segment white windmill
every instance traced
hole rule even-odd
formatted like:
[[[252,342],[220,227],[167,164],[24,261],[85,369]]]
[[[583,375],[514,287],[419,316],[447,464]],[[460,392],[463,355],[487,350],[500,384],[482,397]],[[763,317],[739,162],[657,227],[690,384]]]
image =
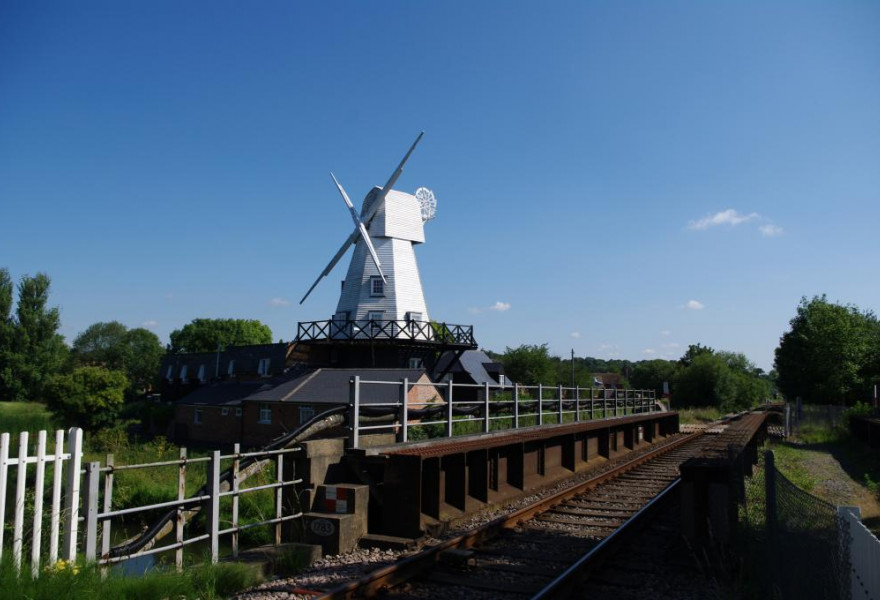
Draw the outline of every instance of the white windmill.
[[[413,246],[425,241],[423,224],[435,216],[436,201],[432,192],[426,188],[419,188],[414,195],[392,189],[410,156],[422,137],[423,131],[418,136],[384,187],[374,187],[365,197],[359,214],[344,189],[332,173],[332,178],[351,214],[356,227],[299,303],[302,304],[319,282],[330,273],[352,244],[355,248],[333,320],[338,323],[373,321],[374,325],[381,322],[427,322],[429,318]]]

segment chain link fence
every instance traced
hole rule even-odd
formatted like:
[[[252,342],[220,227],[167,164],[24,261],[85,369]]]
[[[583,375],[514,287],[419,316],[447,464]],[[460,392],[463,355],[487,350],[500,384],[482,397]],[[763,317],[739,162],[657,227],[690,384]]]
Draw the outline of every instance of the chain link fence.
[[[745,478],[744,500],[739,513],[741,554],[744,558],[742,588],[745,596],[753,598],[794,599],[850,599],[850,540],[846,525],[838,518],[837,507],[798,488],[774,467],[772,452],[767,452],[761,459],[752,477]]]

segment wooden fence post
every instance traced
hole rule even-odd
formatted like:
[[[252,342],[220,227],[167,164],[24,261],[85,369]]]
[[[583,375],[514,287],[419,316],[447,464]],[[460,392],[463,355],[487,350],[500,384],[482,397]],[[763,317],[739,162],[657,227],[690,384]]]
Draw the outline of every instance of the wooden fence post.
[[[177,499],[181,501],[186,498],[187,454],[187,449],[183,446],[179,451],[179,456],[180,462],[178,466],[178,490]],[[181,544],[184,540],[184,510],[182,506],[177,507],[175,522],[175,540],[177,544]],[[183,568],[184,550],[182,545],[175,550],[175,564],[177,572],[182,572]]]
[[[100,462],[90,462],[86,464],[86,486],[84,491],[85,523],[86,533],[85,531],[84,549],[85,557],[87,562],[92,563],[96,561],[97,557],[98,502],[99,498]]]
[[[67,482],[65,490],[64,515],[64,534],[62,552],[62,557],[68,561],[76,561],[80,494],[80,483],[82,456],[82,430],[74,427],[68,430],[68,452],[70,456],[70,461],[68,465]]]
[[[209,492],[207,525],[210,538],[210,545],[211,563],[216,564],[219,559],[219,538],[220,478],[220,451],[214,450],[211,455],[211,459],[208,463],[207,486]]]
[[[16,491],[14,509],[13,552],[13,558],[16,571],[20,571],[22,557],[23,539],[23,529],[25,506],[25,490],[27,463],[28,432],[21,432],[19,435],[19,451],[18,453]]]
[[[107,453],[105,464],[108,469],[105,475],[104,482],[103,513],[112,511],[112,503],[114,479],[114,472],[113,468],[115,463],[113,453]],[[101,535],[102,539],[101,558],[108,556],[111,546],[112,536],[111,519],[104,519],[101,524]],[[102,569],[102,577],[106,577],[109,571],[106,567]]]
[[[54,564],[58,560],[61,505],[62,496],[61,495],[63,475],[64,430],[56,430],[54,458],[52,502],[51,512],[49,564]]]
[[[232,481],[231,487],[233,492],[232,499],[232,526],[233,530],[231,540],[233,557],[238,557],[239,551],[239,533],[237,529],[239,525],[239,482],[240,460],[239,456],[240,452],[240,443],[235,443],[233,448]]]
[[[2,560],[4,531],[5,515],[5,502],[7,487],[7,474],[9,453],[10,437],[10,433],[2,433],[0,436],[0,499],[4,499],[0,503],[0,558]]]
[[[280,520],[283,516],[283,487],[280,486],[275,489],[275,518]],[[283,459],[283,454],[276,454],[276,483],[280,483],[284,482]],[[280,521],[275,524],[275,546],[282,544],[282,524]]]
[[[31,547],[31,557],[32,573],[33,577],[37,577],[39,573],[42,530],[43,508],[43,491],[45,480],[46,447],[47,433],[45,430],[41,430],[38,435],[37,457],[35,481],[34,486],[35,492],[34,501],[32,542]],[[0,495],[0,502],[4,501],[5,496]]]

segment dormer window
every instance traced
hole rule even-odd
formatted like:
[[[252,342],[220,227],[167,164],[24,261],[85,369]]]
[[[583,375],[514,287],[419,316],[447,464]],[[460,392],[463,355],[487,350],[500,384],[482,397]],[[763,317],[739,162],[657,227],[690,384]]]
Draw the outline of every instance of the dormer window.
[[[259,360],[258,369],[258,374],[262,376],[269,376],[270,358],[263,358]]]
[[[182,380],[186,380],[187,376],[188,369],[188,365],[184,365],[181,369],[180,378]]]
[[[166,379],[172,382],[173,378],[173,373],[174,367],[171,365],[169,365],[166,374]]]
[[[370,276],[370,297],[385,297],[385,284],[383,280],[380,276]]]
[[[205,368],[204,364],[199,366],[198,374],[198,378],[203,384],[206,380],[205,375]]]
[[[228,365],[227,374],[229,376],[233,376],[235,372],[235,363],[234,359],[229,361]]]

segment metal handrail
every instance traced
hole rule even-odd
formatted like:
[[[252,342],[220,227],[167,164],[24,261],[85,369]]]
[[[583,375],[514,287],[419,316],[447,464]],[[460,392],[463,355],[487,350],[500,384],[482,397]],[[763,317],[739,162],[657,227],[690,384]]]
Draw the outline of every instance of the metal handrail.
[[[324,321],[298,322],[296,341],[340,340],[345,341],[374,340],[386,340],[390,339],[462,345],[476,348],[477,344],[473,334],[473,326],[410,320],[378,320],[374,319],[346,320],[333,319]]]

